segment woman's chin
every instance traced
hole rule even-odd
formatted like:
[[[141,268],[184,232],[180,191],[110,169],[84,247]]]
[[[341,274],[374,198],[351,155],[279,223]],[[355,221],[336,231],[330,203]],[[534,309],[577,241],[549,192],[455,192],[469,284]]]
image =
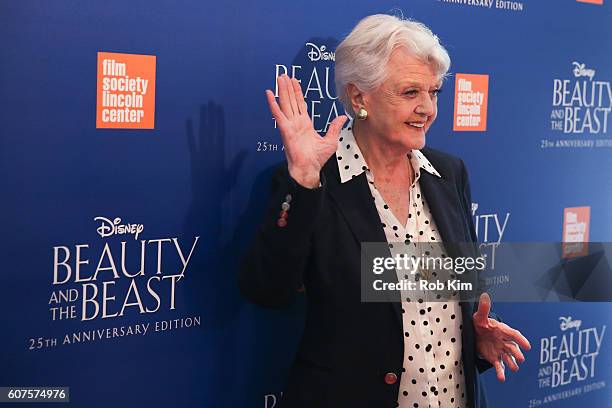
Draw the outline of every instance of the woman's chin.
[[[426,139],[425,131],[426,130],[422,129],[417,131],[411,131],[409,135],[406,135],[403,139],[404,145],[410,150],[419,150],[425,147]]]

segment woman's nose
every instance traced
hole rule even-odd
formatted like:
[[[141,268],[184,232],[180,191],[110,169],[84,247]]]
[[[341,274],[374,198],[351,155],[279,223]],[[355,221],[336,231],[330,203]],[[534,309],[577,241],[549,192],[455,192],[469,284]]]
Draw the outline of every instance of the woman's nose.
[[[429,116],[433,115],[434,111],[434,101],[432,100],[432,96],[428,93],[422,93],[420,97],[419,102],[414,112],[424,115]]]

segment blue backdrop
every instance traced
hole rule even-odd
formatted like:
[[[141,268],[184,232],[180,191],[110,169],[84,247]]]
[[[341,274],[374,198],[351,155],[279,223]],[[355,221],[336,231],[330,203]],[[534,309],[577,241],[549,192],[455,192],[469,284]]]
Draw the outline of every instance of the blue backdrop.
[[[284,159],[281,142],[265,101],[264,88],[275,89],[275,74],[296,65],[295,76],[312,87],[307,99],[318,130],[343,109],[334,98],[332,60],[317,57],[323,45],[328,52],[366,15],[402,8],[403,14],[423,22],[439,36],[452,58],[451,73],[440,96],[438,119],[428,133],[427,145],[461,156],[468,166],[481,240],[488,229],[486,241],[562,241],[565,208],[589,207],[590,241],[606,241],[612,237],[612,136],[606,125],[611,106],[610,81],[612,74],[609,1],[599,5],[570,0],[480,1],[416,0],[401,3],[358,0],[350,2],[296,1],[291,2],[115,1],[94,2],[22,0],[0,5],[0,93],[1,97],[0,182],[2,217],[0,291],[0,386],[70,386],[71,406],[275,407],[302,328],[304,298],[292,308],[280,311],[263,310],[240,299],[235,282],[235,264],[266,201],[266,169]],[[522,330],[534,346],[520,372],[499,385],[491,372],[485,376],[493,406],[514,408],[547,405],[558,407],[611,406],[612,350],[608,332],[612,309],[608,303],[494,304],[494,308],[508,323]],[[96,129],[97,52],[156,55],[155,129]],[[588,365],[588,375],[556,377],[559,367],[543,360],[541,345],[570,333],[560,327],[560,316],[581,321],[581,329],[593,328],[604,336],[602,345],[566,362],[569,371],[575,358]],[[488,74],[487,131],[453,131],[455,74]],[[95,319],[81,319],[85,283],[74,282],[78,247],[83,277],[91,277],[98,263],[122,265],[122,249],[127,270],[137,271],[143,260],[144,274],[133,279],[104,270],[91,286],[100,308]],[[53,296],[70,295],[69,288],[77,291],[76,318],[52,318]],[[102,238],[98,217],[144,226],[140,235],[118,234]],[[54,285],[54,271],[67,272],[58,260],[70,253],[72,281]],[[109,316],[140,295],[140,303],[125,307],[123,316],[102,318],[102,289],[107,288]],[[568,113],[581,117],[579,128],[553,130],[554,119],[566,126]],[[555,102],[556,85],[567,83],[566,107]],[[599,124],[581,129],[588,115]],[[493,220],[507,223],[500,235]]]

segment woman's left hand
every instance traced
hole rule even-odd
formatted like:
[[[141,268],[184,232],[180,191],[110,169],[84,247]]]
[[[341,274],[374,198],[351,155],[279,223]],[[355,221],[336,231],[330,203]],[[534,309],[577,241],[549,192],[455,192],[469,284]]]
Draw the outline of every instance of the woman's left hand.
[[[476,348],[479,355],[490,363],[495,367],[498,381],[505,381],[505,372],[504,365],[507,365],[511,370],[515,372],[519,370],[518,363],[524,362],[525,358],[520,348],[530,350],[531,346],[529,342],[518,330],[514,329],[507,325],[494,319],[489,318],[489,313],[491,309],[491,299],[487,293],[483,293],[480,297],[477,311],[473,314],[473,320],[476,336]]]

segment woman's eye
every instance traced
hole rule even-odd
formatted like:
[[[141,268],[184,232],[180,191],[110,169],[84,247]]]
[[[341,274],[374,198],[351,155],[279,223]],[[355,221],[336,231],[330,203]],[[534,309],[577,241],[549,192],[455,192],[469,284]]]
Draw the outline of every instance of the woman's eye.
[[[431,92],[432,96],[438,96],[439,94],[442,90],[440,89],[436,89],[432,91]]]

